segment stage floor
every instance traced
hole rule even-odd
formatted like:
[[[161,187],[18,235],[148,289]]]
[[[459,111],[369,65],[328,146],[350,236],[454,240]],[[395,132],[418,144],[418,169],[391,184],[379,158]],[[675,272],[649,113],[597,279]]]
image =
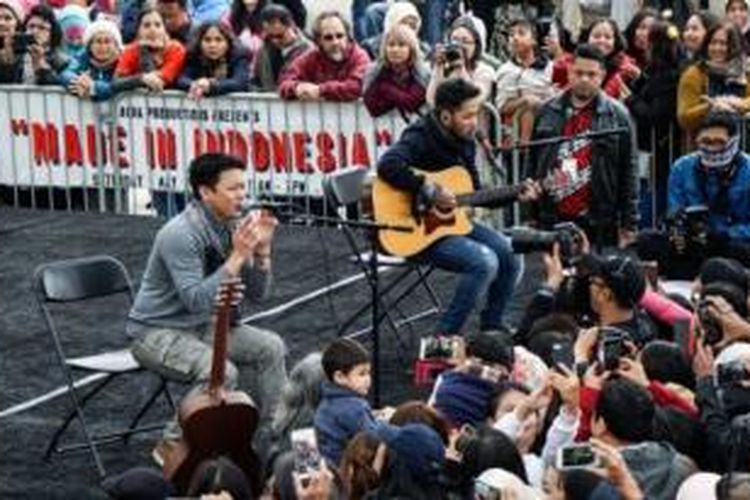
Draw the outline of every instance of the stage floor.
[[[0,207],[0,374],[0,498],[104,498],[90,453],[82,452],[54,456],[48,463],[41,459],[49,438],[71,405],[67,395],[43,398],[64,383],[55,354],[31,291],[31,277],[36,266],[47,261],[98,254],[110,254],[124,261],[137,286],[144,268],[153,237],[163,221],[158,219],[100,214],[42,212]],[[358,269],[348,261],[349,247],[335,229],[281,225],[275,246],[273,291],[269,299],[246,312],[260,317],[251,323],[278,331],[289,345],[288,366],[333,338],[342,320],[370,299],[366,282],[358,279],[330,294],[316,293],[325,287],[358,274]],[[416,352],[416,336],[428,332],[436,320],[434,316],[414,323],[412,332],[401,330],[411,341],[407,360],[397,355],[395,338],[389,330],[382,333],[382,394],[384,403],[396,403],[419,395],[411,385],[411,362]],[[148,374],[113,383],[87,411],[94,429],[104,429],[129,418],[150,388]],[[85,341],[76,338],[74,349],[88,346],[94,351],[125,343],[118,321],[126,305],[105,300],[86,310],[86,315],[66,316],[61,327],[75,329],[85,324],[94,334]],[[110,475],[138,465],[151,466],[150,452],[159,433],[137,435],[126,445],[118,443],[101,448],[105,466]],[[527,259],[526,273],[508,314],[513,322],[541,275],[538,259]],[[438,271],[432,280],[444,304],[448,301],[455,277]],[[405,312],[415,312],[427,306],[426,294],[420,292],[409,298]],[[162,401],[152,410],[150,422],[168,418],[167,406]],[[79,439],[79,427],[73,423],[67,437]],[[182,388],[175,384],[173,393],[180,394]],[[356,327],[367,327],[366,317]],[[382,275],[386,284],[391,272]],[[311,300],[299,300],[311,294]]]

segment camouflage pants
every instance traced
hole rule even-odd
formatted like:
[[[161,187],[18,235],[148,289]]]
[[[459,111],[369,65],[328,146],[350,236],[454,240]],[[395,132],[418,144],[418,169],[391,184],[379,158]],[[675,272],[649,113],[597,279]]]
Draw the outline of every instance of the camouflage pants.
[[[274,332],[245,325],[238,325],[230,331],[225,377],[225,387],[232,389],[236,388],[248,392],[259,408],[260,418],[256,441],[258,446],[264,446],[270,434],[270,426],[287,379],[285,363],[286,348],[282,339]],[[144,331],[131,347],[132,354],[144,368],[160,373],[168,379],[193,384],[191,393],[205,387],[210,377],[212,357],[212,328],[198,331],[162,328],[154,328]],[[175,419],[165,430],[165,438],[179,437],[179,428]]]

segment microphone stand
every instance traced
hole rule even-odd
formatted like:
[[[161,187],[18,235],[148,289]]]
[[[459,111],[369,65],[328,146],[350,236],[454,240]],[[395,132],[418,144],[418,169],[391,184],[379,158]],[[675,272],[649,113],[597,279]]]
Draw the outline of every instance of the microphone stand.
[[[371,290],[371,328],[370,333],[372,344],[372,353],[373,407],[379,408],[381,403],[380,364],[380,299],[379,295],[380,291],[379,274],[378,270],[379,264],[377,242],[378,231],[387,230],[402,232],[413,232],[411,227],[396,224],[380,223],[368,220],[348,220],[335,217],[320,216],[305,214],[279,214],[279,216],[290,216],[290,222],[301,221],[336,225],[365,230],[369,233],[370,251],[368,266],[370,277],[369,282]]]
[[[523,149],[527,150],[538,147],[550,145],[556,145],[582,139],[595,139],[612,135],[616,135],[630,133],[630,128],[626,127],[618,127],[597,131],[590,131],[582,133],[576,133],[569,137],[559,136],[529,141],[522,144],[516,139],[508,146],[497,146],[489,150],[482,141],[479,142],[492,167],[502,179],[507,180],[507,169],[500,165],[497,161],[497,156],[502,153],[512,152],[519,149]],[[600,228],[596,228],[596,237],[594,242],[594,248],[601,252],[602,246],[602,236]],[[515,180],[517,183],[520,179]]]

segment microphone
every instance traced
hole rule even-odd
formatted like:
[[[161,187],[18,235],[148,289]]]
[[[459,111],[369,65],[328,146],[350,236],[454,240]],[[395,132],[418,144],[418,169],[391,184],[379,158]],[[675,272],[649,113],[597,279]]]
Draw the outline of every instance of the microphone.
[[[283,202],[261,199],[246,198],[242,202],[240,210],[243,216],[253,210],[266,210],[275,211],[284,208],[294,207],[294,204],[290,202]]]

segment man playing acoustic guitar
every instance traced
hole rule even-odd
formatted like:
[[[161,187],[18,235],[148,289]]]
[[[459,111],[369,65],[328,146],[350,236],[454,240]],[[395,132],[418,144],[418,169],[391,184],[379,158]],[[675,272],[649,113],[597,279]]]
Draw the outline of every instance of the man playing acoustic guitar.
[[[442,82],[435,93],[435,110],[408,127],[397,141],[383,155],[378,163],[378,175],[387,185],[409,194],[417,207],[423,206],[424,210],[415,210],[425,214],[438,212],[451,213],[463,202],[450,185],[441,185],[429,179],[431,174],[451,170],[467,171],[474,190],[480,187],[478,172],[475,163],[476,152],[475,137],[481,105],[480,89],[466,80],[455,78]],[[465,234],[452,234],[440,238],[418,254],[416,258],[441,268],[461,274],[453,299],[440,320],[436,333],[443,335],[455,335],[460,333],[480,294],[487,290],[486,304],[480,315],[480,330],[498,330],[503,328],[503,314],[520,271],[520,264],[514,255],[511,243],[507,237],[484,225],[476,222],[466,227]],[[528,181],[518,197],[523,201],[538,198],[539,187]],[[481,205],[490,206],[509,202],[506,196],[498,200],[484,200]],[[376,189],[374,202],[378,202]],[[426,232],[431,232],[428,223]]]

